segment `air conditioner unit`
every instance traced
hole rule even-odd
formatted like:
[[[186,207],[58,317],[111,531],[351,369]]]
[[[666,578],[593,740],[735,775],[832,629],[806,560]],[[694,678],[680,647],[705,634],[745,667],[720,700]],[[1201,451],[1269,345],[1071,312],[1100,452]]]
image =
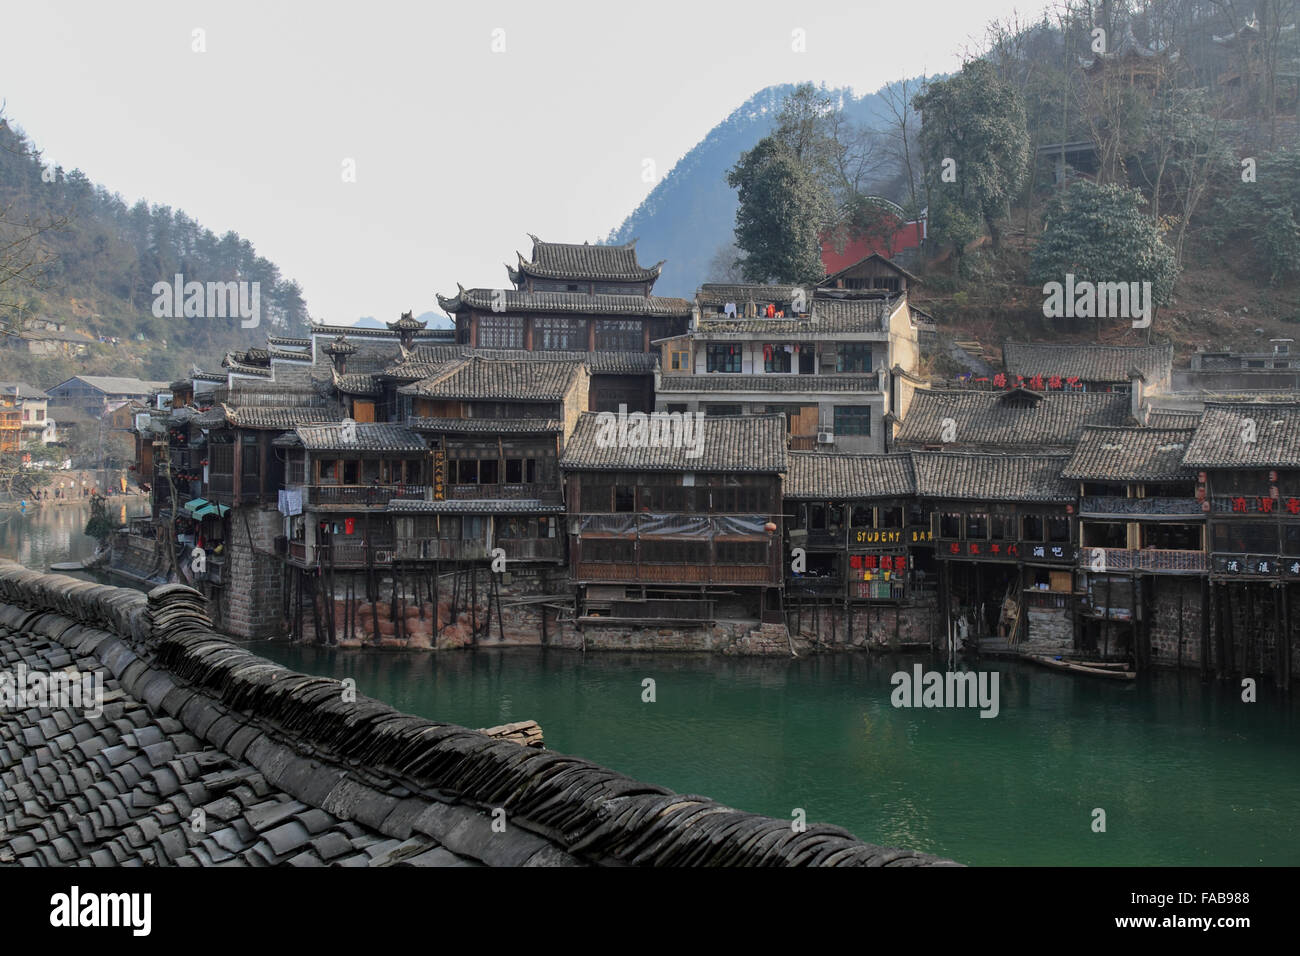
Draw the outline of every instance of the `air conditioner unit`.
[[[149,427],[151,418],[150,413],[138,413],[135,417],[135,430],[138,432],[143,432]]]
[[[817,434],[817,444],[834,444],[834,434],[830,431],[819,431]]]
[[[393,559],[393,550],[377,550],[374,551],[374,560],[376,564],[391,564]]]

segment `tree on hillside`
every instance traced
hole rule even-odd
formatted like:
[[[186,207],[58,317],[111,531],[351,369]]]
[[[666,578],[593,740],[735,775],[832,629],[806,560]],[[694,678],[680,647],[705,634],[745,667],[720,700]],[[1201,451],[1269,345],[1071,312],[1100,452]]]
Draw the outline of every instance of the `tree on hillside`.
[[[1153,306],[1169,303],[1178,271],[1172,250],[1162,241],[1157,225],[1144,213],[1141,192],[1113,184],[1099,185],[1082,180],[1057,193],[1048,204],[1045,230],[1032,251],[1029,276],[1032,283],[1065,282],[1066,275],[1091,282],[1150,282]]]
[[[931,230],[940,241],[950,243],[959,257],[970,225],[979,222],[988,231],[995,249],[1001,244],[998,220],[1006,214],[1011,199],[1021,187],[1028,168],[1029,144],[1024,111],[1018,92],[1000,80],[994,67],[984,60],[966,62],[960,73],[949,79],[931,84],[913,99],[913,105],[921,114],[920,146],[931,215]]]
[[[741,271],[749,281],[762,282],[808,283],[817,281],[823,275],[820,234],[831,218],[832,203],[824,182],[802,162],[791,147],[775,136],[768,136],[744,154],[727,175],[727,183],[738,191],[739,204],[736,216],[735,241],[742,254]]]
[[[1241,244],[1253,252],[1270,282],[1300,276],[1300,151],[1295,148],[1276,152],[1260,158],[1254,182],[1241,182],[1237,176],[1228,195],[1219,202],[1211,232],[1213,240],[1226,244]]]

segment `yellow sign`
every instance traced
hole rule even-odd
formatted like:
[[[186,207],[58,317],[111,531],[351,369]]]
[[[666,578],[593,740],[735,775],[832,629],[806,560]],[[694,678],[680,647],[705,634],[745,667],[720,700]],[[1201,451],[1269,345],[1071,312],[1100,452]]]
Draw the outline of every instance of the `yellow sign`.
[[[434,451],[434,500],[445,500],[445,453],[440,449]]]
[[[915,529],[911,531],[911,539],[912,543],[921,542],[933,541],[933,534],[932,530],[919,530]]]
[[[857,543],[896,544],[902,542],[902,532],[896,530],[890,531],[873,530],[869,531],[860,531],[855,534]]]

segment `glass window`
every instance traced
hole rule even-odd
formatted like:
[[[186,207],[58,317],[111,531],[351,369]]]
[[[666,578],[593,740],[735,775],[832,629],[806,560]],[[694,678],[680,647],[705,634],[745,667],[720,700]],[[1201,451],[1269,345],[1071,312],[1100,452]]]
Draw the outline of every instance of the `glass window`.
[[[708,344],[706,348],[706,372],[720,372],[739,373],[741,369],[742,351],[740,346],[734,345],[728,345]]]
[[[785,346],[778,344],[765,344],[763,347],[765,372],[778,372],[787,373],[791,371],[792,352],[786,350]]]
[[[520,349],[524,348],[524,329],[523,318],[517,317],[484,315],[478,318],[478,347]]]
[[[857,528],[872,528],[874,525],[873,507],[866,505],[854,505],[852,509],[852,527]]]
[[[990,532],[989,537],[993,540],[997,541],[1006,540],[1012,536],[1013,519],[1010,516],[1002,514],[994,514],[990,516],[989,523]]]
[[[635,488],[631,486],[616,486],[614,491],[615,497],[614,511],[618,512],[631,512],[634,510]]]
[[[837,346],[836,368],[837,372],[869,372],[873,371],[872,358],[872,347],[870,343],[842,343]]]
[[[690,354],[688,350],[682,350],[672,349],[670,352],[670,368],[673,370],[689,370],[690,366],[689,357]]]
[[[641,322],[631,320],[596,320],[595,335],[595,349],[602,351],[642,351],[644,347]]]
[[[834,406],[834,431],[836,435],[856,435],[869,436],[871,432],[871,406]]]
[[[1042,516],[1031,514],[1023,516],[1022,526],[1023,528],[1023,540],[1031,542],[1040,542],[1044,540],[1044,522]]]
[[[518,484],[523,482],[523,460],[518,458],[507,458],[505,461],[505,483],[512,484]]]
[[[533,345],[534,349],[552,350],[585,350],[587,345],[584,320],[573,318],[549,317],[539,317],[534,320],[534,330]]]
[[[1069,519],[1063,516],[1050,516],[1047,520],[1048,541],[1052,542],[1068,542],[1070,538]]]
[[[959,538],[961,534],[962,515],[957,513],[942,513],[940,516],[940,524],[939,533],[941,537],[948,538]]]
[[[988,537],[989,517],[986,513],[972,513],[967,515],[966,536],[969,539],[974,539],[983,540]]]

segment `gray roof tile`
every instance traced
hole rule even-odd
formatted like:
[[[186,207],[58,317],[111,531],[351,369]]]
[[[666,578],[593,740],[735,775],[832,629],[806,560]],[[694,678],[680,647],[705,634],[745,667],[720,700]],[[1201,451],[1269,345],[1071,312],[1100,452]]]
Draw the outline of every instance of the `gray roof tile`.
[[[1181,464],[1193,434],[1189,429],[1130,428],[1095,427],[1086,427],[1063,474],[1069,479],[1125,482],[1136,481],[1174,481],[1195,478],[1195,471]]]
[[[607,423],[618,420],[610,413],[583,413],[567,446],[559,467],[569,470],[598,470],[780,473],[787,469],[787,441],[785,416],[779,414],[730,417],[707,417],[697,426],[693,416],[687,416],[693,427],[702,428],[701,439],[691,435],[692,441],[676,440],[678,432],[663,428],[667,433],[660,445],[651,445],[648,438],[643,447],[620,447],[616,430]]]
[[[1131,379],[1131,370],[1135,369],[1149,382],[1168,378],[1172,370],[1173,344],[1145,346],[1119,346],[1080,344],[1053,344],[1004,342],[1003,347],[1004,366],[1009,375],[1020,375],[1027,379],[1035,375],[1068,377],[1076,377],[1083,381],[1114,383],[1128,383]]]

